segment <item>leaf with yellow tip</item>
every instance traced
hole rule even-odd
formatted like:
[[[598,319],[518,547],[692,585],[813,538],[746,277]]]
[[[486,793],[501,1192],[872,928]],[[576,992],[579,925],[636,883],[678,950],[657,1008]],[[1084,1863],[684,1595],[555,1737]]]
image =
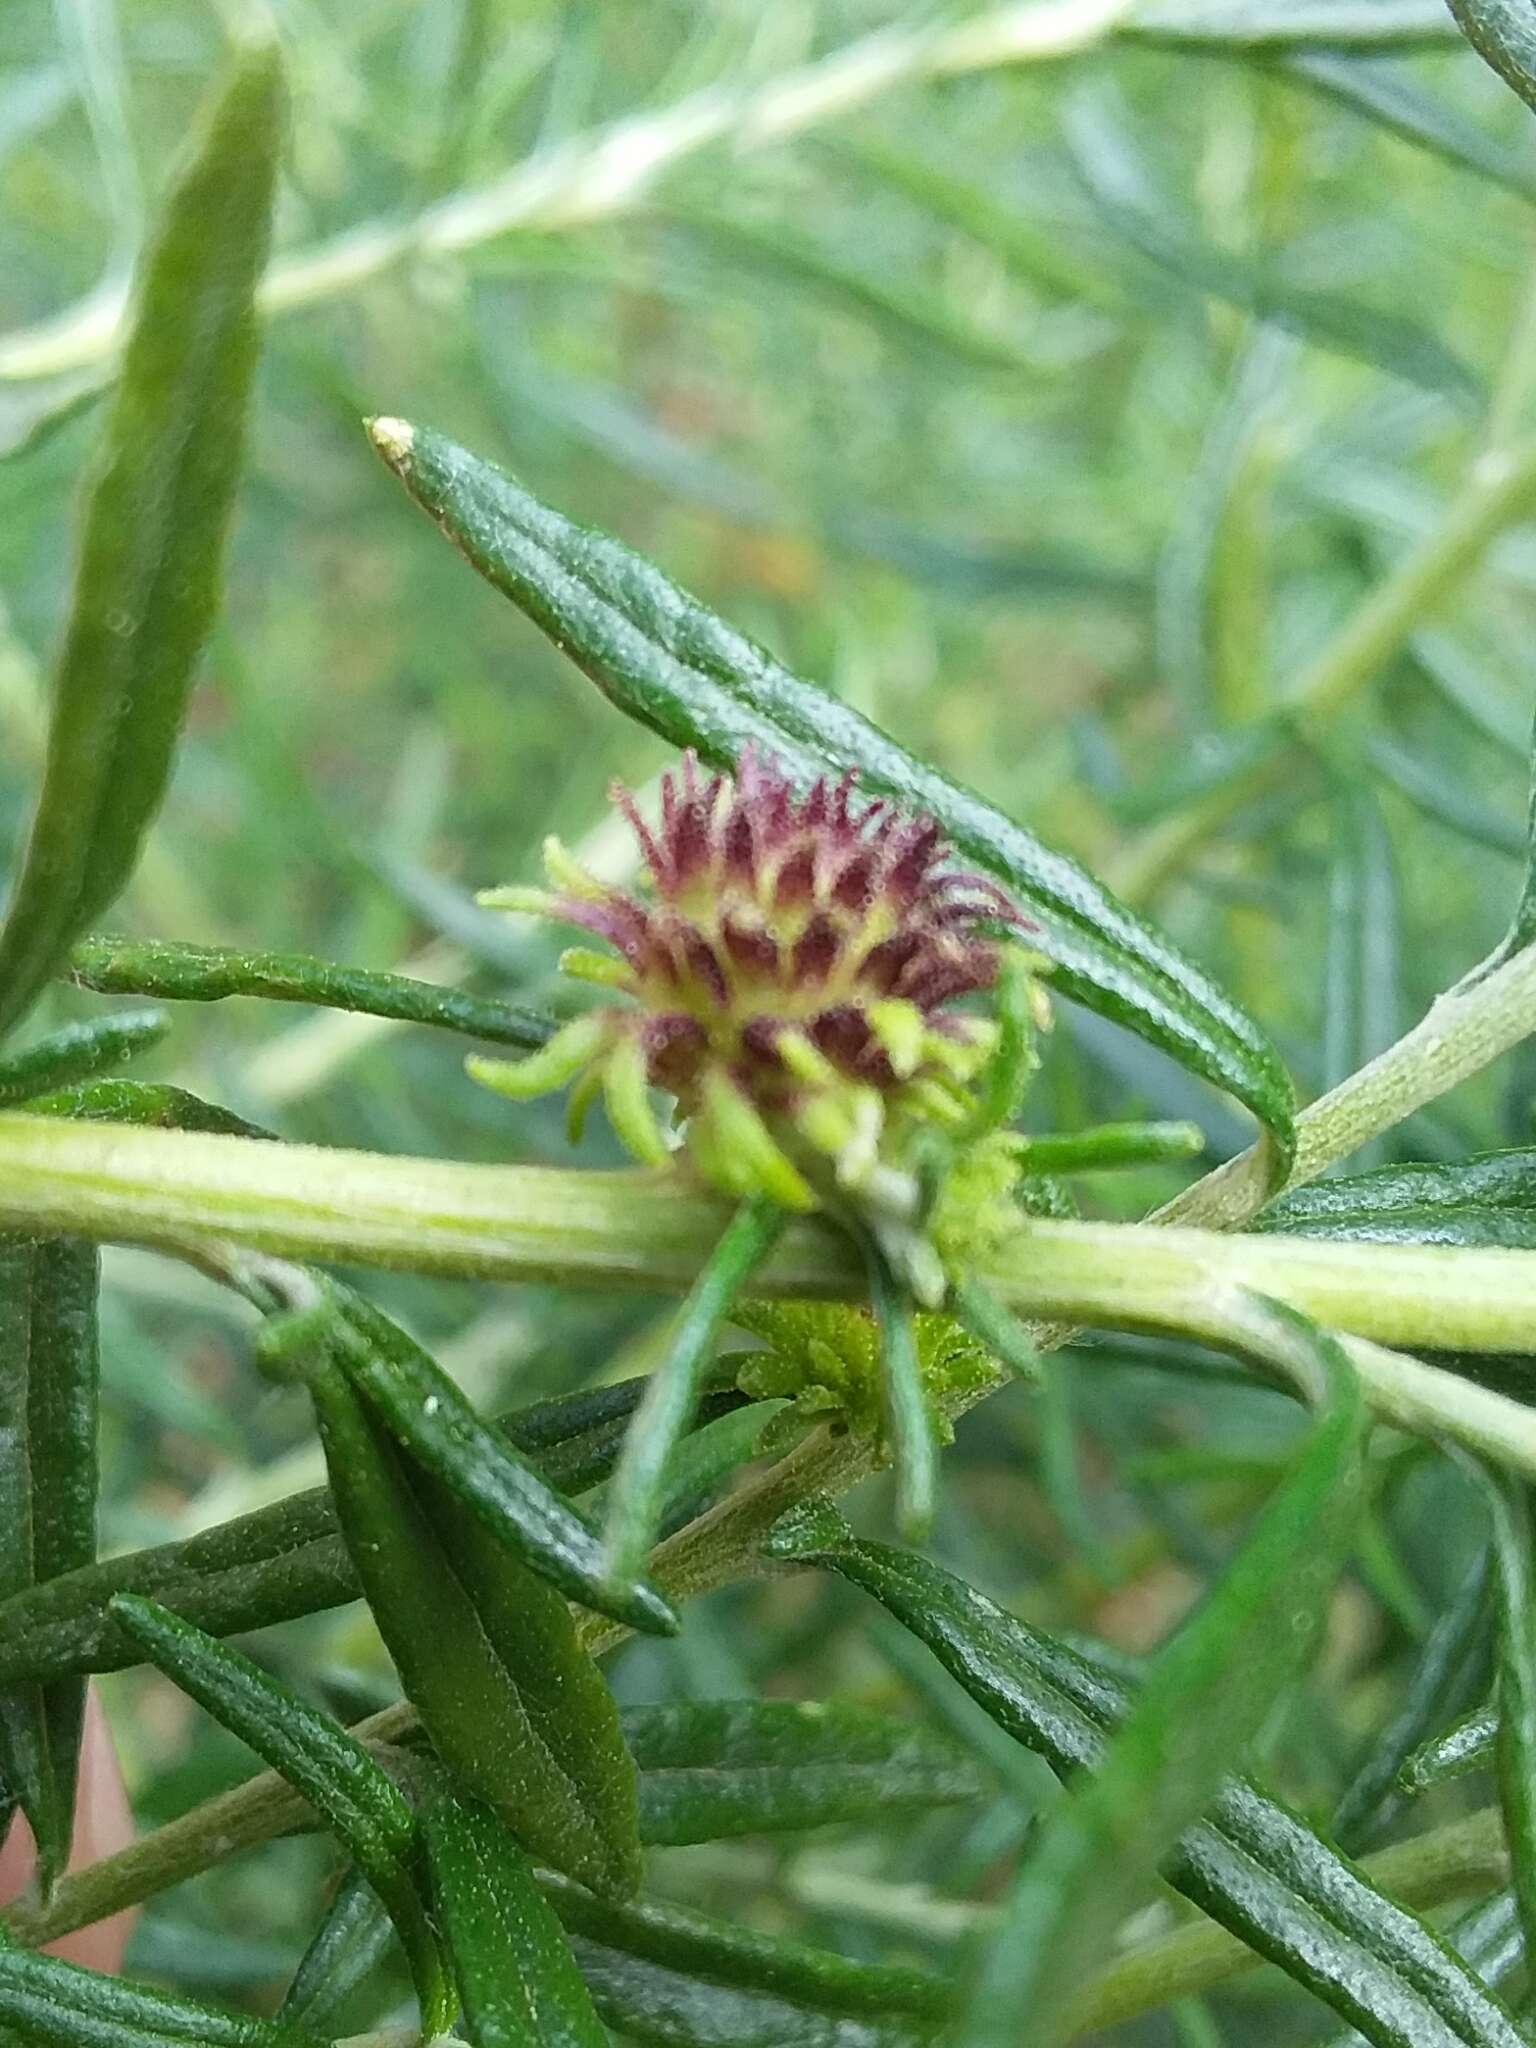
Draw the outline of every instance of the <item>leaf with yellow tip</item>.
[[[898,1077],[904,1079],[912,1075],[924,1058],[928,1036],[922,1012],[911,1002],[898,998],[888,998],[869,1003],[867,1011],[869,1024]]]
[[[603,1018],[589,1014],[567,1023],[545,1046],[521,1060],[507,1061],[476,1055],[466,1060],[466,1072],[478,1083],[512,1100],[529,1100],[567,1085],[599,1053],[608,1035],[609,1026]]]
[[[545,870],[550,882],[563,894],[591,901],[605,901],[613,892],[576,859],[554,834],[545,839],[542,850]]]
[[[639,1038],[626,1033],[619,1037],[602,1068],[602,1084],[606,1111],[616,1134],[633,1156],[643,1164],[655,1166],[666,1164],[671,1155],[651,1104],[644,1052]]]
[[[636,978],[626,962],[616,956],[585,947],[571,947],[562,952],[558,960],[559,971],[569,977],[600,986],[616,988],[633,992]]]

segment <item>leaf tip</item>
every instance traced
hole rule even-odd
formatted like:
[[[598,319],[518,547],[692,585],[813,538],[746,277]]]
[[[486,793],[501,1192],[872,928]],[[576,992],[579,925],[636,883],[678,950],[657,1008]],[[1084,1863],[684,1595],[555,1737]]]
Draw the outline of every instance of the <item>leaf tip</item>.
[[[366,430],[376,450],[390,467],[398,472],[407,466],[415,440],[415,429],[409,422],[393,416],[379,416],[366,421]]]

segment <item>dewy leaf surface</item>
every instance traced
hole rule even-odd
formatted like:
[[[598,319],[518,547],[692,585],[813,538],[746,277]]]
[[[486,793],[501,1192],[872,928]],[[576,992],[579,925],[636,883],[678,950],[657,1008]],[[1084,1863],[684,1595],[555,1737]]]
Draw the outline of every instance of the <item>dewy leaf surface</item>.
[[[13,1596],[93,1563],[96,1551],[98,1384],[97,1302],[99,1258],[96,1246],[68,1238],[0,1243],[0,1591]],[[0,1694],[0,1773],[14,1789],[38,1843],[40,1871],[46,1887],[61,1873],[68,1859],[84,1708],[84,1681],[67,1675],[43,1683],[24,1681]]]
[[[199,131],[141,264],[132,327],[85,499],[69,620],[56,669],[44,781],[25,854],[0,936],[0,1033],[22,1017],[78,933],[113,901],[133,870],[142,837],[161,801],[195,668],[219,602],[225,544],[242,457],[244,423],[257,349],[253,295],[265,258],[281,133],[282,87],[276,43],[256,38],[243,44]]]
[[[1245,1103],[1273,1134],[1279,1162],[1291,1154],[1293,1105],[1290,1083],[1271,1044],[1245,1012],[1155,929],[1140,920],[1072,859],[1049,848],[974,793],[918,760],[849,706],[801,679],[615,539],[583,528],[527,493],[508,475],[442,436],[393,421],[375,421],[372,436],[389,465],[475,568],[533,619],[627,715],[718,766],[732,767],[749,743],[778,760],[796,781],[808,782],[828,768],[858,768],[862,787],[936,819],[960,854],[999,879],[1038,925],[1036,943],[1056,963],[1054,979],[1064,993],[1136,1031]]]

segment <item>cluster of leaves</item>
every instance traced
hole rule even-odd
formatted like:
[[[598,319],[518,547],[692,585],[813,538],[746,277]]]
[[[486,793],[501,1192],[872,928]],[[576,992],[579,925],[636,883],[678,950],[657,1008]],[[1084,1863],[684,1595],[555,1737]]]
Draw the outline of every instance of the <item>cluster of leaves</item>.
[[[1264,1500],[1229,1558],[1164,1506],[1174,1545],[1211,1583],[1197,1611],[1143,1670],[1070,1633],[1029,1626],[934,1561],[859,1538],[803,1475],[857,1475],[891,1448],[928,1443],[1014,1366],[1059,1434],[1046,1498],[1093,1565],[1061,1376],[965,1277],[915,1331],[875,1286],[886,1357],[858,1309],[743,1305],[734,1318],[763,1348],[716,1361],[717,1337],[779,1224],[749,1204],[665,1333],[654,1373],[485,1419],[454,1378],[366,1294],[221,1228],[216,1201],[186,1253],[259,1311],[266,1372],[304,1390],[328,1482],[197,1533],[97,1560],[99,1254],[59,1227],[5,1240],[0,1256],[0,1775],[39,1844],[38,1887],[0,1945],[0,2025],[27,2043],[300,2047],[334,2038],[345,2013],[408,1970],[414,2038],[458,2029],[474,2043],[824,2044],[839,2048],[1061,2041],[1171,2003],[1188,2040],[1219,2038],[1209,2013],[1180,2000],[1256,1957],[1374,2044],[1516,2048],[1526,1944],[1536,1937],[1536,1656],[1525,1479],[1477,1467],[1489,1541],[1464,1587],[1433,1620],[1386,1539],[1379,1497],[1426,1454],[1375,1438],[1348,1348],[1282,1304],[1234,1287],[1196,1328],[1312,1409],[1302,1440],[1258,1461]],[[256,305],[283,126],[279,58],[261,39],[238,50],[199,127],[141,259],[88,482],[40,788],[0,929],[0,1032],[27,1026],[51,982],[181,1004],[245,995],[322,1006],[533,1050],[553,1034],[528,959],[495,956],[519,1001],[293,954],[94,935],[136,868],[216,612],[256,350]],[[927,817],[1027,913],[1057,991],[1254,1114],[1271,1185],[1296,1159],[1288,1069],[1246,1006],[1077,863],[768,654],[618,541],[582,528],[451,439],[390,421],[373,438],[401,483],[478,569],[640,726],[728,771],[751,745],[804,785],[830,768]],[[1003,1860],[1018,1871],[958,1965],[932,1955],[944,1900],[925,1895],[909,1914],[920,1963],[846,1954],[679,1904],[643,1852],[941,1815],[967,1813],[959,1845],[980,1883]],[[882,1610],[880,1644],[952,1724],[946,1730],[852,1704],[719,1697],[623,1708],[595,1658],[625,1633],[672,1635],[682,1597],[727,1575],[813,1570]],[[342,1872],[274,2018],[101,1977],[37,1953],[40,1945],[287,1826],[316,1831]],[[273,1771],[245,1838],[219,1814],[66,1876],[86,1677],[135,1665],[157,1670]],[[1316,665],[1290,714],[1251,721],[1174,788],[1125,796],[1157,839],[1271,805],[1302,727],[1349,695],[1536,488],[1530,455],[1506,448]],[[1098,220],[1160,278],[1460,403],[1469,377],[1434,336],[1174,229],[1147,208],[1098,108],[1083,108],[1077,145]],[[1249,1775],[1249,1754],[1313,1657],[1351,1564],[1403,1623],[1413,1677],[1326,1826]],[[1466,168],[1518,187],[1519,164],[1346,45],[1425,33],[1411,0],[1334,1],[1309,31],[1263,5],[1145,9],[1131,36],[1249,48]],[[1384,1168],[1279,1196],[1260,1225],[1290,1238],[1529,1248],[1536,1172],[1523,1150],[1468,1161]],[[165,1011],[137,1008],[67,1025],[0,1054],[0,1109],[47,1136],[68,1121],[213,1134],[241,1153],[282,1141],[201,1094],[114,1074],[166,1033]],[[1380,1036],[1372,961],[1389,886],[1374,800],[1319,746],[1340,796],[1327,1072],[1345,1074]],[[363,1597],[404,1696],[357,1730],[227,1639]],[[679,214],[676,232],[730,246],[975,356],[984,342],[743,217],[724,224]],[[1081,289],[1078,260],[1003,234],[987,195],[877,146],[866,167],[951,222]],[[1354,1862],[1412,1799],[1493,1761],[1498,1813]],[[1179,1156],[1133,1126],[1033,1142],[1041,1172]],[[1204,1916],[1111,1961],[1117,1932],[1164,1884]],[[1244,384],[1206,479],[1225,517],[1253,409]],[[497,946],[462,900],[411,877],[414,899],[463,946]],[[914,72],[981,68],[969,45],[911,29]],[[1377,738],[1372,771],[1427,801],[1410,755]],[[1519,1391],[1523,1354],[1441,1361]],[[1417,1912],[1481,1887],[1495,1899],[1448,1931]],[[1108,33],[1111,13],[1065,6],[1064,37]],[[1478,11],[1479,32],[1524,77],[1495,7]],[[1131,1363],[1199,1374],[1202,1355],[1184,1345]],[[1212,522],[1164,565],[1170,581],[1216,539]],[[864,525],[863,548],[910,554],[913,538]],[[733,1495],[742,1468],[789,1445],[801,1449]],[[468,232],[440,199],[424,241]],[[1046,1806],[1032,1757],[1071,1787]],[[52,389],[34,427],[80,403]],[[458,61],[479,62],[471,5]]]

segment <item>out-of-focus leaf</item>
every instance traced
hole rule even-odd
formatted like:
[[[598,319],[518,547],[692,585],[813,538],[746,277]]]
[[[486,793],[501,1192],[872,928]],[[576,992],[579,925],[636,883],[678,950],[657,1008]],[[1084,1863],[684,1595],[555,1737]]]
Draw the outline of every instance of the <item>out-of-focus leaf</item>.
[[[333,2017],[385,1956],[394,1937],[391,1921],[375,1890],[356,1868],[346,1871],[289,1985],[277,2018],[327,2032]]]
[[[606,2037],[559,1923],[538,1886],[527,1858],[498,1816],[481,1803],[445,1798],[429,1807],[422,1820],[434,1893],[468,2025],[479,2048],[605,2048]]]
[[[436,1751],[461,1784],[497,1810],[531,1851],[603,1892],[629,1892],[639,1880],[636,1772],[622,1740],[613,1697],[580,1641],[564,1597],[508,1554],[475,1516],[427,1472],[410,1464],[368,1412],[321,1340],[301,1366],[316,1409],[338,1520],[376,1622]]]
[[[185,1539],[123,1555],[71,1572],[0,1603],[0,1685],[40,1683],[77,1673],[115,1670],[136,1660],[137,1652],[111,1621],[110,1600],[118,1592],[149,1596],[213,1635],[239,1634],[358,1599],[362,1588],[339,1531],[329,1488],[321,1487],[290,1497]],[[564,1397],[500,1418],[509,1441],[531,1456],[550,1484],[572,1493],[585,1491],[609,1473],[646,1380],[635,1379],[585,1394]],[[745,1397],[723,1391],[705,1398],[700,1423],[743,1407]]]
[[[990,1781],[956,1743],[923,1725],[844,1704],[754,1700],[689,1702],[624,1710],[623,1727],[640,1772],[640,1833],[649,1844],[684,1844],[740,1835],[864,1821],[982,1797]]]
[[[147,1009],[69,1025],[0,1060],[0,1108],[31,1102],[40,1095],[77,1085],[110,1066],[125,1062],[158,1043],[169,1029],[170,1019],[163,1010]]]
[[[446,2026],[454,2014],[428,1901],[423,1897],[416,1874],[417,1824],[406,1798],[364,1746],[345,1729],[239,1651],[212,1638],[153,1601],[120,1594],[112,1603],[112,1618],[157,1668],[292,1784],[319,1813],[385,1903],[407,1954],[429,2034]]]
[[[1322,1089],[1334,1087],[1394,1041],[1400,1029],[1399,892],[1392,846],[1381,813],[1367,786],[1352,775],[1336,789],[1323,996]]]
[[[1366,755],[1371,765],[1424,815],[1469,842],[1518,859],[1525,854],[1528,842],[1526,832],[1473,791],[1460,786],[1443,764],[1427,761],[1396,741],[1376,734],[1367,742]],[[1521,918],[1529,916],[1522,899]]]
[[[0,1243],[0,1589],[12,1597],[92,1562],[96,1553],[98,1360],[97,1309],[99,1258],[96,1247],[69,1238]],[[69,1857],[84,1706],[84,1685],[74,1676],[43,1683],[21,1681],[0,1694],[0,1771],[29,1820],[38,1849],[39,1874],[46,1889],[61,1875]]]
[[[648,1633],[673,1634],[679,1625],[675,1610],[640,1573],[643,1553],[619,1569],[585,1522],[474,1408],[455,1382],[401,1329],[359,1294],[334,1291],[333,1353],[349,1381],[408,1457],[476,1518],[508,1552],[568,1597]],[[653,1375],[626,1439],[614,1485],[619,1483],[630,1444],[656,1388]]]
[[[1406,69],[1394,61],[1322,50],[1297,53],[1284,60],[1283,72],[1417,146],[1527,199],[1536,199],[1536,171],[1524,157],[1499,145],[1485,130],[1463,116],[1449,100],[1421,89]]]
[[[206,1002],[240,996],[321,1006],[436,1027],[493,1042],[535,1049],[553,1033],[553,1023],[533,1011],[392,973],[353,968],[303,956],[181,944],[92,937],[71,950],[67,973],[77,985],[104,993],[153,995],[163,1000]]]
[[[442,437],[392,421],[373,424],[375,444],[412,495],[438,522],[482,574],[530,615],[627,714],[721,767],[733,767],[745,745],[754,743],[803,783],[829,767],[858,768],[864,786],[936,819],[959,851],[1005,883],[1040,929],[1035,942],[1056,961],[1055,980],[1066,993],[1150,1038],[1248,1105],[1273,1133],[1277,1171],[1283,1168],[1293,1142],[1291,1087],[1276,1054],[1251,1020],[1161,936],[1130,913],[1074,862],[1050,850],[971,793],[916,760],[855,712],[793,675],[617,542],[583,529],[525,493],[511,478]]]
[[[648,1899],[625,1905],[595,1898],[565,1882],[545,1880],[546,1894],[565,1928],[600,2015],[629,2038],[661,2048],[870,2048],[915,2048],[935,2040],[952,2003],[952,1987],[922,1971],[854,1962],[801,1941],[765,1937],[679,1906]]]
[[[275,44],[253,38],[242,47],[170,195],[142,267],[133,323],[85,506],[71,617],[56,672],[46,771],[28,846],[0,937],[0,1032],[23,1015],[78,933],[113,900],[133,868],[143,834],[161,800],[195,665],[217,607],[225,540],[240,466],[244,417],[256,352],[253,293],[264,262],[281,127],[281,78]]]
[[[293,2025],[224,2013],[187,1999],[133,1985],[47,1956],[0,1946],[0,2023],[13,2028],[29,2048],[172,2048],[172,2044],[186,2044],[186,2048],[319,2048],[315,2036]]]
[[[1046,1821],[982,1963],[961,2036],[967,2048],[1004,2048],[1015,2036],[1018,2013],[1030,2012],[1032,2036],[1043,2045],[1067,2039],[1075,1994],[1183,1831],[1198,1818],[1273,1706],[1277,1694],[1303,1667],[1322,1628],[1328,1595],[1348,1552],[1356,1520],[1365,1411],[1353,1372],[1336,1342],[1290,1311],[1254,1297],[1241,1310],[1250,1349],[1282,1369],[1315,1403],[1319,1415],[1289,1474],[1203,1605],[1162,1650],[1093,1777]]]
[[[1403,1798],[1397,1784],[1404,1765],[1448,1716],[1481,1695],[1489,1674],[1491,1655],[1489,1618],[1490,1558],[1483,1550],[1418,1652],[1415,1667],[1396,1714],[1373,1739],[1364,1759],[1335,1810],[1329,1832],[1343,1847],[1352,1851],[1369,1839],[1393,1814]]]
[[[1220,1924],[1344,2016],[1379,2048],[1516,2048],[1519,2037],[1508,2017],[1426,1924],[1390,1900],[1298,1815],[1241,1776],[1220,1786],[1204,1819],[1185,1832],[1163,1869],[1168,1881]],[[786,1521],[770,1547],[836,1571],[873,1596],[915,1635],[999,1727],[1065,1777],[1096,1768],[1133,1695],[1123,1676],[1009,1615],[972,1588],[917,1555],[857,1541],[835,1511],[813,1511]]]
[[[1523,0],[1448,0],[1451,12],[1475,50],[1531,106],[1536,109],[1536,24]]]
[[[1329,49],[1344,47],[1377,48],[1441,43],[1450,39],[1440,0],[1150,0],[1120,32],[1125,35],[1223,49],[1263,49],[1315,43]]]
[[[1498,1787],[1514,1893],[1527,1952],[1536,1955],[1536,1553],[1529,1489],[1522,1481],[1489,1468],[1482,1468],[1491,1514],[1499,1615],[1496,1699],[1498,1723],[1495,1745]]]
[[[1536,1149],[1511,1149],[1449,1164],[1421,1163],[1389,1166],[1361,1175],[1318,1181],[1280,1197],[1265,1208],[1250,1227],[1256,1230],[1294,1235],[1385,1243],[1399,1242],[1526,1249],[1536,1247]]]
[[[1273,267],[1263,267],[1199,238],[1195,228],[1169,220],[1166,208],[1153,209],[1127,137],[1107,107],[1082,95],[1068,109],[1066,132],[1078,173],[1102,221],[1145,259],[1189,289],[1220,300],[1296,334],[1313,344],[1350,357],[1465,403],[1477,397],[1478,382],[1457,356],[1426,328],[1401,315],[1383,312],[1340,294],[1293,284]]]

